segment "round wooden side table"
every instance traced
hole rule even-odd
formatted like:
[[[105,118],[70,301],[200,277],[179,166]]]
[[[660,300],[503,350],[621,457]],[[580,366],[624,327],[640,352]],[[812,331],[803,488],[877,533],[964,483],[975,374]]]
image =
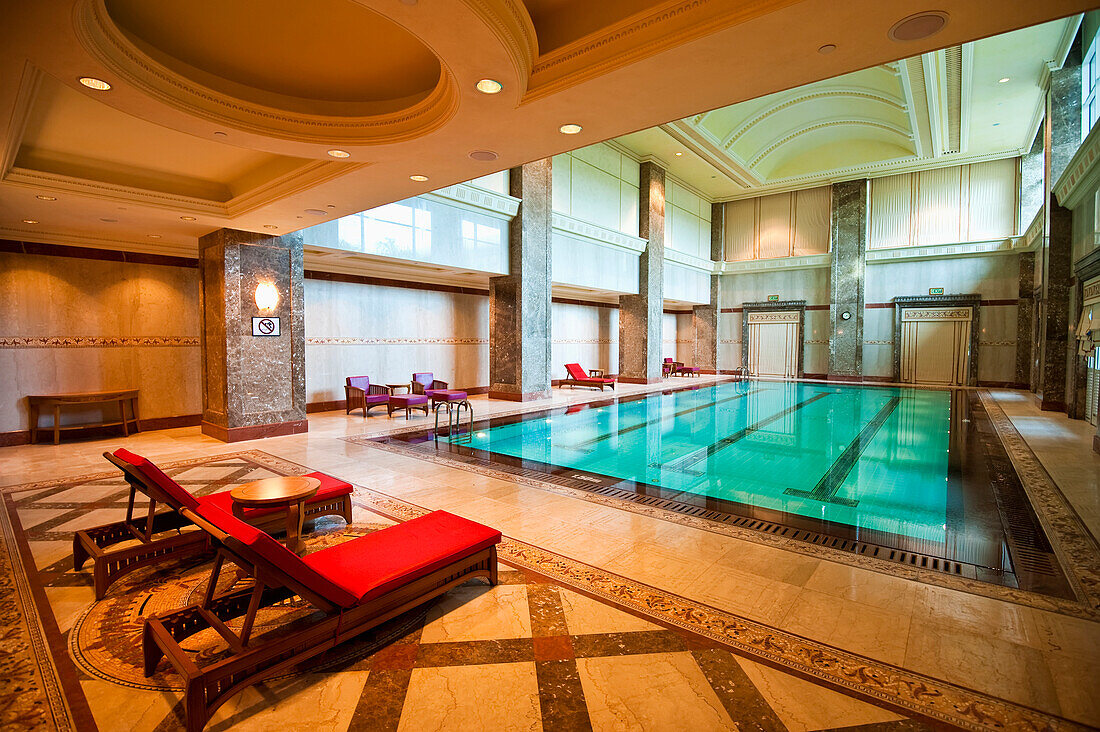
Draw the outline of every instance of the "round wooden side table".
[[[287,511],[286,547],[297,554],[304,515],[303,505],[306,500],[315,495],[321,484],[318,479],[305,476],[286,476],[263,479],[239,485],[231,490],[232,508],[234,515],[241,519],[245,518],[243,508],[272,508],[285,507]]]

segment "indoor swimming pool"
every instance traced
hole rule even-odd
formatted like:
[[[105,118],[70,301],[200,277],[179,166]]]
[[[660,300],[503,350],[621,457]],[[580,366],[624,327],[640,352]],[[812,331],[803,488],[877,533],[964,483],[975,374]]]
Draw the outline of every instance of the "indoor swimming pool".
[[[678,388],[639,396],[603,399],[565,407],[479,421],[452,434],[421,429],[380,439],[424,455],[439,456],[665,510],[863,553],[909,562],[933,561],[937,568],[985,580],[1057,593],[1064,591],[1061,572],[1023,488],[975,390],[891,387],[811,382],[748,380]],[[1021,566],[1014,560],[1022,546],[1026,558],[1040,557],[1048,565]]]

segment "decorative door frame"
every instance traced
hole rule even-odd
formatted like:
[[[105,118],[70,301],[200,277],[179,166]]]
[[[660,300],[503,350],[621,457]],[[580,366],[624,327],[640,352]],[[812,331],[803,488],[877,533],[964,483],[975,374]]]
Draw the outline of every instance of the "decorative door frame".
[[[749,313],[765,312],[798,311],[798,327],[797,352],[796,358],[797,372],[796,378],[804,378],[804,349],[806,300],[797,300],[754,302],[747,302],[742,304],[742,326],[741,330],[742,354],[741,360],[743,373],[748,374]]]
[[[902,322],[903,311],[912,308],[970,308],[970,339],[969,348],[970,354],[966,385],[976,386],[978,378],[979,319],[981,296],[977,294],[946,294],[944,295],[914,296],[900,296],[893,298],[895,308],[893,371],[893,382],[900,383],[901,376]]]

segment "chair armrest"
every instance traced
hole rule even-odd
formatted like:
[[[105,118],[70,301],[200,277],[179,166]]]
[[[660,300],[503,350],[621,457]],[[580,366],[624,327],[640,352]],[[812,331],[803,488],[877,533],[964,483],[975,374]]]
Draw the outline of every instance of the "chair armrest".
[[[605,371],[602,369],[589,369],[588,373],[590,377],[597,377],[601,378],[605,377]]]
[[[346,398],[350,399],[354,396],[360,397],[366,394],[362,388],[353,386],[345,385],[345,392]]]
[[[389,395],[391,390],[388,386],[383,385],[371,384],[369,387],[369,394],[372,395]]]
[[[444,390],[448,389],[448,383],[438,380],[433,380],[430,389],[435,390],[439,389]]]
[[[412,381],[410,384],[410,394],[424,394],[425,390],[424,385],[416,381]]]

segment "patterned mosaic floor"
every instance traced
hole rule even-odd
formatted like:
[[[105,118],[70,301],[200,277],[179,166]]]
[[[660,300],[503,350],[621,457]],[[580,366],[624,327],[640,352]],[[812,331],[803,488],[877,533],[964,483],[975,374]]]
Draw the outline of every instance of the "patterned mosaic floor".
[[[821,645],[619,577],[508,538],[501,546],[502,582],[493,589],[475,580],[309,667],[241,693],[219,711],[208,728],[409,729],[769,729],[813,730],[865,726],[911,730],[936,721],[974,729],[1059,729],[1073,726],[1053,717]],[[71,570],[71,534],[77,529],[119,519],[125,511],[126,486],[115,472],[16,487],[3,493],[0,614],[4,619],[4,672],[0,681],[0,725],[5,729],[88,729],[169,730],[180,726],[179,695],[170,671],[146,681],[136,672],[132,636],[141,615],[192,597],[201,584],[202,566],[177,564],[159,572],[138,572],[114,586],[102,602],[93,602],[89,573]],[[169,472],[195,493],[204,494],[269,475],[302,473],[304,468],[258,451],[172,464]],[[345,530],[341,521],[327,522],[310,539],[315,548],[421,514],[425,509],[357,486],[355,525]]]

